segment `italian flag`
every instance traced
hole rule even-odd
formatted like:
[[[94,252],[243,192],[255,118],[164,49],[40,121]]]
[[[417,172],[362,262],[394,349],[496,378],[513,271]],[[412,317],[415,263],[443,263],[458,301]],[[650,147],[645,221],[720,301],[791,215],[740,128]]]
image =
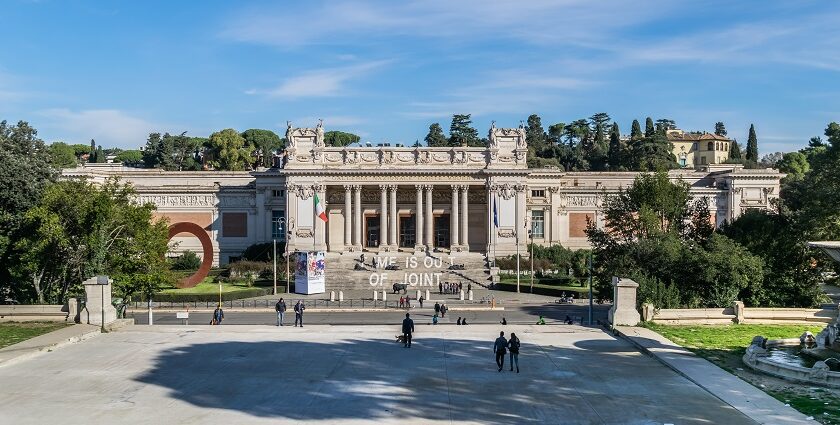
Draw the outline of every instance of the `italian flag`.
[[[322,200],[318,197],[317,192],[314,196],[314,199],[316,215],[325,222],[329,221],[328,220]]]

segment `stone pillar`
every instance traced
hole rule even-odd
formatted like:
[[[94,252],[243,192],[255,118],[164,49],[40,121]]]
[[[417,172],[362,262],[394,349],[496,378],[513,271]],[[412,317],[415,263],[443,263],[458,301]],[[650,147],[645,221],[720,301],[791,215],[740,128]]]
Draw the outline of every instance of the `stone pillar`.
[[[344,185],[345,192],[344,207],[344,251],[348,252],[353,250],[352,230],[353,226],[353,215],[351,198],[352,196],[352,185]]]
[[[735,316],[736,316],[734,320],[736,324],[745,323],[744,317],[745,311],[745,307],[743,301],[733,301],[733,308]]]
[[[387,250],[388,221],[387,218],[387,193],[388,185],[380,185],[380,220],[379,243],[379,250],[383,251]]]
[[[423,237],[424,228],[423,221],[423,199],[422,201],[423,193],[423,185],[415,185],[416,193],[415,218],[415,251],[418,252],[424,250]]]
[[[319,217],[315,216],[314,219],[315,228],[314,243],[314,249],[317,251],[326,251],[326,223]],[[325,185],[315,184],[314,189],[318,195],[318,197],[324,205],[325,213],[329,214],[326,210],[326,189]],[[312,214],[315,215],[315,209],[313,208]]]
[[[612,284],[614,291],[614,296],[613,305],[608,314],[610,322],[613,326],[636,326],[640,320],[640,316],[636,308],[636,294],[639,284],[632,280],[624,278],[612,277]]]
[[[452,196],[450,220],[450,239],[451,251],[454,252],[458,250],[459,238],[459,205],[458,186],[456,185],[451,186],[452,192]]]
[[[469,246],[468,229],[469,223],[468,200],[468,192],[469,186],[462,186],[461,191],[461,222],[460,245],[464,251],[469,251]]]
[[[397,201],[397,192],[398,186],[393,184],[390,188],[390,204],[389,219],[390,217],[389,232],[390,236],[389,240],[389,244],[394,251],[397,250],[399,245],[397,228],[398,226]]]
[[[354,210],[354,227],[353,242],[354,246],[357,250],[361,250],[363,246],[362,233],[363,224],[362,223],[363,219],[361,205],[361,185],[354,185],[354,200],[353,204]]]
[[[487,226],[487,235],[486,254],[488,259],[495,261],[495,241],[494,237],[496,233],[493,211],[494,201],[493,191],[491,186],[488,182],[487,187],[487,220],[486,218]]]
[[[520,245],[520,253],[525,255],[527,258],[527,243],[528,237],[525,224],[528,220],[526,213],[525,190],[525,185],[518,184],[514,186],[516,204],[515,208],[516,212],[516,218],[515,222],[517,239],[517,244]]]
[[[425,185],[426,195],[425,210],[424,217],[425,223],[424,227],[425,231],[425,242],[430,251],[434,248],[434,237],[433,230],[434,222],[432,198],[434,185]]]
[[[96,276],[83,281],[86,297],[86,308],[88,312],[87,319],[88,324],[101,326],[103,317],[102,313],[104,305],[104,322],[106,325],[116,320],[117,316],[115,307],[112,304],[111,292],[112,286],[112,280],[107,278],[107,276]],[[106,279],[108,284],[102,285],[98,284],[98,279]]]

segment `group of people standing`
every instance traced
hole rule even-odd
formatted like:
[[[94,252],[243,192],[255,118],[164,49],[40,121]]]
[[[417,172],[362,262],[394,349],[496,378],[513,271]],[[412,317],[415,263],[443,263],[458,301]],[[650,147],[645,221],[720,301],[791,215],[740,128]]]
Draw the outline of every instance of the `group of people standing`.
[[[275,309],[277,316],[277,326],[284,326],[284,321],[285,313],[287,310],[287,306],[283,298],[280,298],[275,305]],[[294,326],[297,327],[298,325],[303,328],[303,314],[305,310],[305,304],[299,299],[293,307],[295,314],[295,322]]]
[[[439,290],[439,294],[453,294],[460,293],[461,290],[463,290],[463,282],[438,282]],[[471,282],[467,287],[468,293],[471,289]]]

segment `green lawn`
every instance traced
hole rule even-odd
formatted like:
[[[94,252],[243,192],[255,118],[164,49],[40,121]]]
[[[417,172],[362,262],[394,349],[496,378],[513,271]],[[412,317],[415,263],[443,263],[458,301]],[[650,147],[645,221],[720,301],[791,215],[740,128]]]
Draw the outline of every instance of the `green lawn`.
[[[644,326],[660,334],[758,387],[777,399],[786,403],[803,413],[814,417],[816,421],[826,424],[840,424],[840,391],[831,389],[807,386],[773,379],[767,379],[759,373],[751,371],[744,366],[741,358],[754,336],[760,335],[770,339],[797,338],[807,329],[815,335],[823,329],[825,325],[754,325],[676,326],[647,323]],[[785,382],[782,384],[774,384],[774,382]]]
[[[185,288],[181,289],[177,288],[170,288],[160,292],[166,294],[171,294],[175,293],[180,294],[219,294],[219,283],[214,283],[211,277],[207,277],[199,284],[192,288]],[[222,283],[222,293],[225,293],[250,288],[246,283]]]
[[[37,322],[22,322],[20,323],[0,323],[0,348],[15,344],[28,339],[60,329],[69,325],[65,323]]]

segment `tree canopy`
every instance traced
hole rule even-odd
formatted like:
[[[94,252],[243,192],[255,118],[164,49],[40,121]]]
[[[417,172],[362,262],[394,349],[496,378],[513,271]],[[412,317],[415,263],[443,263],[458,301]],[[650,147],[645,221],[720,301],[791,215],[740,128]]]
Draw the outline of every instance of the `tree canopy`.
[[[471,114],[457,114],[453,115],[450,127],[449,146],[475,146],[481,143],[476,129],[472,127]]]
[[[439,123],[434,123],[430,125],[428,133],[425,137],[424,140],[427,146],[432,147],[441,147],[448,146],[448,139],[444,134],[442,128]]]
[[[250,167],[251,164],[250,159],[253,146],[246,146],[244,138],[236,130],[228,128],[211,134],[208,143],[208,149],[209,163],[216,169],[230,171],[240,171]]]
[[[339,131],[327,131],[324,136],[325,144],[328,146],[338,147],[342,147],[353,143],[357,143],[361,140],[360,136],[350,133]]]

